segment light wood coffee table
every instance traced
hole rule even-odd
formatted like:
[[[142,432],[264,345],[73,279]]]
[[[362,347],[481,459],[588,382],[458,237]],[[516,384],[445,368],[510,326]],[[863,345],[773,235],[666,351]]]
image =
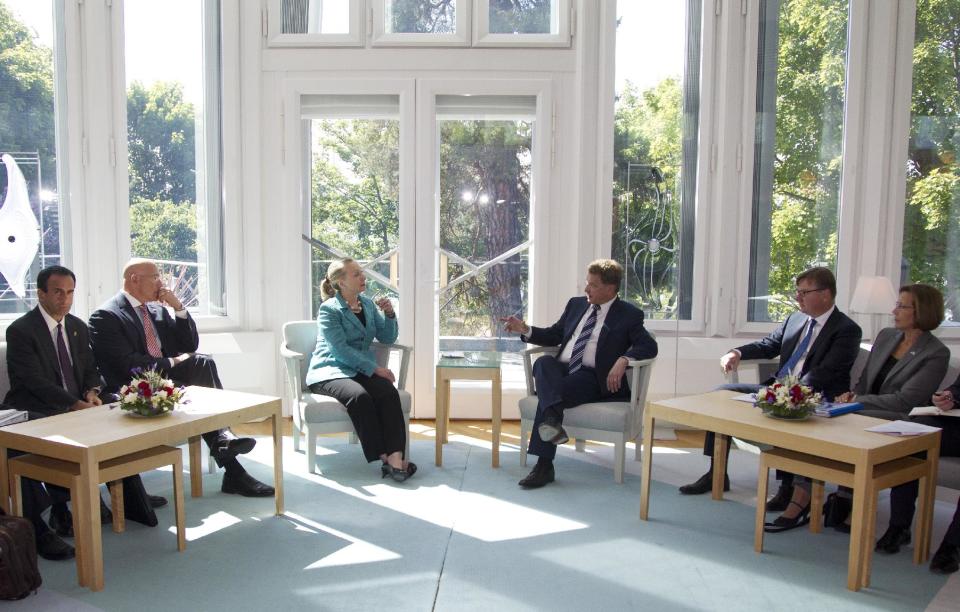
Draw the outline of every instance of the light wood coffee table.
[[[499,468],[499,452],[501,428],[501,353],[489,351],[469,352],[458,358],[441,357],[436,366],[436,421],[435,462],[437,466],[442,466],[442,447],[448,440],[450,409],[450,386],[452,380],[486,380],[492,383],[491,409],[492,413],[492,467]]]
[[[83,509],[80,516],[97,517],[99,505],[99,462],[161,445],[176,445],[187,439],[190,444],[190,469],[193,497],[201,494],[200,480],[202,471],[199,448],[201,434],[267,416],[271,419],[274,449],[274,478],[276,515],[283,514],[281,400],[276,397],[200,387],[187,387],[185,398],[188,402],[170,414],[154,418],[136,418],[125,415],[120,409],[103,406],[54,416],[0,428],[0,503],[6,511],[11,512],[8,485],[7,450],[12,449],[78,464],[80,472],[78,495],[71,503]],[[80,584],[96,591],[103,590],[104,583],[100,520],[88,520],[81,523],[77,549]]]
[[[940,432],[913,436],[899,437],[864,431],[869,427],[889,422],[856,414],[850,414],[830,419],[814,417],[800,423],[769,418],[750,404],[732,399],[737,393],[729,391],[716,391],[704,394],[651,402],[644,413],[640,518],[644,521],[648,518],[654,424],[659,419],[717,433],[714,452],[713,499],[723,499],[723,477],[726,472],[726,451],[730,436],[741,438],[836,461],[853,466],[854,490],[869,491],[869,483],[876,467],[890,461],[926,451],[927,481],[935,484],[939,454]],[[867,517],[868,495],[854,495],[848,565],[847,588],[856,591],[869,583],[869,560],[874,545],[868,536],[873,517]],[[935,486],[927,488],[927,498],[920,506],[924,515],[918,515],[920,539],[915,544],[919,549],[914,562],[923,563],[929,556]]]

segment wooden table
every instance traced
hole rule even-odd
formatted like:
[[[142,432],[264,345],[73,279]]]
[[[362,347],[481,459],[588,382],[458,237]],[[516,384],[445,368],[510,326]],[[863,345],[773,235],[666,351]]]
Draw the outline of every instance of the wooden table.
[[[856,414],[850,414],[830,419],[814,417],[800,423],[766,418],[760,410],[747,403],[730,399],[739,394],[729,391],[715,391],[704,394],[670,399],[649,403],[644,415],[640,519],[648,520],[654,424],[657,418],[717,433],[714,452],[713,499],[723,499],[723,476],[726,472],[726,450],[731,436],[830,459],[854,466],[855,491],[867,491],[869,477],[878,465],[923,451],[927,451],[927,481],[935,484],[939,451],[940,432],[915,436],[900,437],[864,431],[868,427],[889,422]],[[868,582],[867,561],[874,544],[868,540],[867,494],[854,494],[847,582],[848,589],[856,591]],[[917,562],[923,563],[929,556],[935,486],[930,486],[924,516],[918,516],[923,540],[915,543],[920,549],[920,555],[914,555]]]
[[[99,505],[99,462],[163,444],[174,445],[190,440],[190,471],[193,497],[201,495],[200,434],[263,417],[271,417],[274,449],[274,478],[276,514],[283,514],[281,399],[274,397],[200,387],[187,387],[185,397],[190,402],[180,406],[171,414],[155,418],[134,418],[126,415],[118,408],[103,406],[54,416],[0,428],[0,504],[10,513],[7,468],[7,450],[12,449],[78,464],[80,471],[79,499],[72,499],[73,506],[86,509],[81,515],[96,518]],[[96,591],[103,590],[104,583],[100,520],[85,520],[77,535],[77,554],[82,555],[80,584]]]
[[[497,352],[470,352],[459,358],[441,357],[436,366],[436,419],[435,462],[437,466],[442,466],[442,447],[448,440],[450,401],[450,381],[455,380],[488,380],[492,382],[492,467],[499,468],[499,451],[501,428],[501,354]]]

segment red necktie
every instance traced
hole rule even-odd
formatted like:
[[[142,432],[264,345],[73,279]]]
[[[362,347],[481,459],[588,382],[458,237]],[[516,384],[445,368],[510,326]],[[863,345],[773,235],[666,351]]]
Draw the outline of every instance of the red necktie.
[[[149,354],[153,357],[158,358],[162,357],[162,353],[160,343],[155,330],[146,305],[142,303],[138,308],[145,335],[146,343]]]

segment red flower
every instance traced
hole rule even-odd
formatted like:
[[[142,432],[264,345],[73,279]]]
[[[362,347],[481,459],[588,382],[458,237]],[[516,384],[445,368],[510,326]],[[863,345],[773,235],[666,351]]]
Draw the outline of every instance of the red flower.
[[[774,403],[776,400],[776,396],[774,392],[768,389],[766,395],[765,400],[769,403]]]
[[[789,391],[790,396],[793,403],[800,403],[803,399],[803,391],[799,385],[793,385]]]
[[[175,391],[173,387],[165,387],[164,390],[168,394],[166,395],[171,396],[174,392]]]

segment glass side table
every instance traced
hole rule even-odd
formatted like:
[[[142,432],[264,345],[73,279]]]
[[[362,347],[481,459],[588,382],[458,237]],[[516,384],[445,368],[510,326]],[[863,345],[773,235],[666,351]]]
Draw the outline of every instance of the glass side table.
[[[436,453],[435,462],[437,466],[442,466],[442,447],[448,440],[450,401],[450,384],[452,380],[487,380],[492,382],[492,467],[499,468],[499,451],[501,427],[501,352],[457,352],[453,357],[451,353],[442,353],[436,367]]]

